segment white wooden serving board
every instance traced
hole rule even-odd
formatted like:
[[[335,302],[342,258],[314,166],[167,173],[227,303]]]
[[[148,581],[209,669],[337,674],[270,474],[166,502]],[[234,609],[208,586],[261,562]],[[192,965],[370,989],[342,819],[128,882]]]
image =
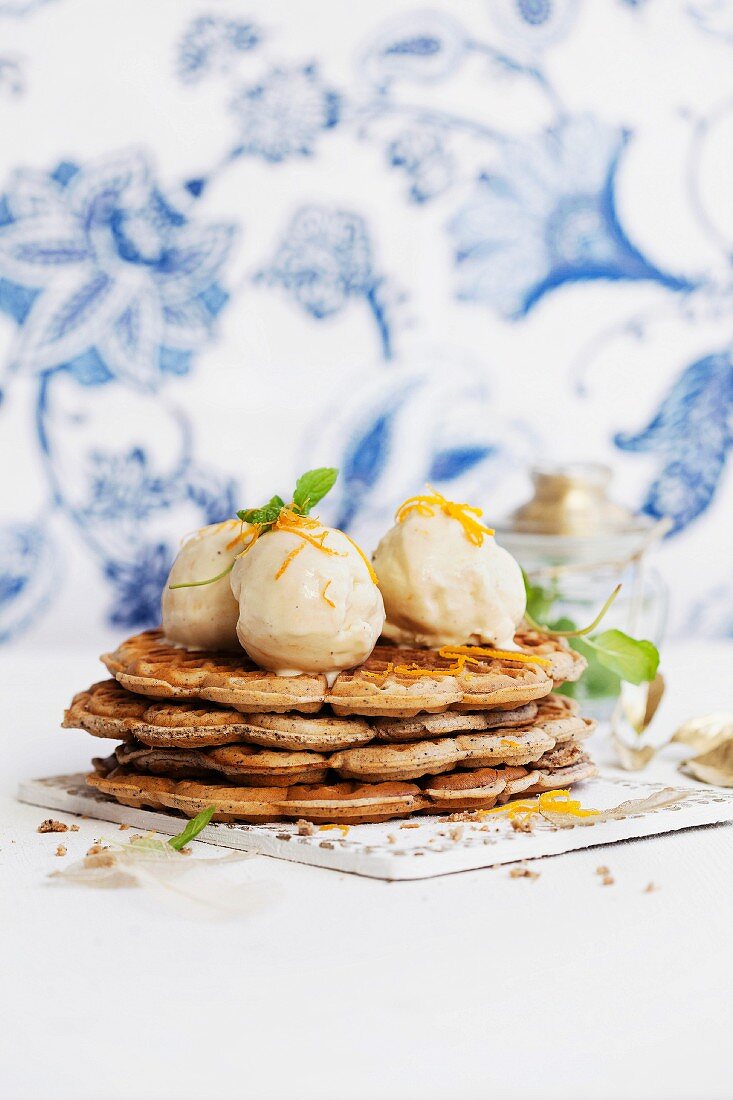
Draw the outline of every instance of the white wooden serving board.
[[[197,836],[202,842],[365,876],[389,880],[419,879],[520,861],[701,826],[733,821],[733,795],[717,788],[679,788],[687,796],[676,805],[614,821],[562,828],[536,818],[533,833],[515,832],[504,814],[489,815],[481,821],[457,824],[442,817],[420,817],[383,823],[351,826],[345,835],[337,828],[314,827],[313,835],[299,835],[296,825],[289,823],[255,824],[211,824]],[[19,800],[42,807],[171,835],[181,832],[185,819],[172,814],[124,807],[86,785],[82,773],[26,781],[19,786]],[[573,787],[573,794],[586,807],[603,810],[632,799],[646,798],[663,787],[630,779],[599,778]]]

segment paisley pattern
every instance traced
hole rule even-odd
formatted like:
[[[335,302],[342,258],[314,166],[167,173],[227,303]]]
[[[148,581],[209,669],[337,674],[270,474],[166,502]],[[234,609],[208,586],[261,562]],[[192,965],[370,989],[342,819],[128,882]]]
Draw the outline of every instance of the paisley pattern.
[[[0,149],[0,442],[8,486],[0,516],[0,641],[66,640],[70,613],[80,640],[156,623],[161,589],[180,535],[284,488],[308,463],[339,463],[342,478],[322,513],[371,548],[400,500],[427,480],[457,497],[480,500],[494,520],[527,493],[526,467],[535,461],[592,457],[615,466],[618,496],[651,516],[672,520],[660,561],[676,592],[675,629],[730,634],[733,612],[728,556],[731,483],[727,466],[733,431],[733,216],[733,113],[729,94],[732,0],[613,0],[588,10],[576,0],[471,0],[463,5],[376,1],[362,8],[321,0],[317,22],[308,4],[182,0],[175,13],[133,0],[80,27],[68,0],[1,0],[0,102],[25,138]],[[64,87],[43,62],[45,34],[64,34],[65,71],[85,77]],[[624,95],[616,58],[632,57],[639,95]],[[678,73],[705,69],[705,83],[681,87]]]

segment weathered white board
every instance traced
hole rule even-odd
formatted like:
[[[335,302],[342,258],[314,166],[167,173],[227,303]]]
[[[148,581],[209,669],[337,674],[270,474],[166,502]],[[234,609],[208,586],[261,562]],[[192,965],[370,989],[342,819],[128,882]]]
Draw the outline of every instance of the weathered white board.
[[[314,827],[313,835],[300,835],[295,824],[211,824],[197,838],[206,843],[386,880],[419,879],[564,853],[582,848],[598,846],[690,828],[733,821],[733,795],[717,788],[684,788],[685,798],[676,805],[622,819],[562,829],[544,820],[536,822],[532,833],[515,832],[504,815],[490,815],[482,820],[458,824],[443,817],[424,817],[348,827],[345,832],[335,827]],[[173,814],[124,807],[86,785],[82,773],[24,781],[18,792],[19,800],[41,807],[175,836],[183,828],[184,819]],[[645,798],[663,788],[658,784],[647,784],[631,779],[598,778],[573,788],[573,794],[587,807],[603,810],[629,800]]]

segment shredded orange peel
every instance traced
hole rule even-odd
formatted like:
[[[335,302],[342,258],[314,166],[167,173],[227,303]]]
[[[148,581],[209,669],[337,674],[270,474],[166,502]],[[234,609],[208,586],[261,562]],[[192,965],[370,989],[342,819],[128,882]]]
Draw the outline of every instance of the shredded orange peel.
[[[226,544],[226,549],[231,550],[243,543],[247,543],[231,563],[220,573],[213,577],[200,581],[169,585],[171,589],[203,586],[219,580],[230,573],[236,560],[249,552],[264,532],[278,530],[292,534],[303,540],[302,545],[289,552],[275,575],[276,580],[280,579],[291,563],[306,543],[328,555],[346,557],[346,553],[326,545],[326,540],[331,530],[323,526],[317,517],[305,516],[294,510],[294,505],[292,501],[291,504],[282,508],[276,520],[269,524],[252,524],[242,520],[228,520],[219,525],[222,530],[238,523],[240,528],[236,535]],[[355,541],[342,532],[361,557],[373,582],[377,584],[377,577],[371,564],[364,553]],[[324,594],[327,603],[334,605]]]
[[[327,604],[333,608],[336,606],[335,602],[327,596],[327,591],[331,584],[331,579],[328,579],[325,584],[321,593],[322,598]]]
[[[452,663],[442,668],[423,668],[416,664],[400,664],[390,661],[384,670],[378,672],[365,670],[363,674],[371,678],[381,679],[383,683],[392,674],[405,678],[432,678],[465,674],[469,675],[466,665],[480,666],[483,659],[489,658],[524,663],[534,663],[546,666],[552,665],[549,660],[519,651],[496,650],[484,647],[462,646],[443,646],[437,651],[440,657]]]
[[[583,807],[579,800],[571,798],[569,789],[562,789],[542,793],[535,799],[521,799],[488,809],[478,811],[476,815],[483,817],[504,812],[511,820],[518,817],[522,817],[527,820],[536,814],[555,813],[560,813],[579,818],[586,818],[599,815],[600,811]]]
[[[319,831],[339,830],[344,838],[348,833],[350,828],[348,825],[335,823],[330,823],[319,826]]]
[[[436,508],[445,515],[461,524],[467,538],[473,545],[482,546],[485,536],[494,534],[494,530],[478,522],[478,518],[483,517],[483,510],[464,503],[450,501],[428,484],[426,487],[429,492],[411,497],[404,501],[395,514],[395,522],[402,523],[411,513],[416,512],[422,516],[434,516]]]

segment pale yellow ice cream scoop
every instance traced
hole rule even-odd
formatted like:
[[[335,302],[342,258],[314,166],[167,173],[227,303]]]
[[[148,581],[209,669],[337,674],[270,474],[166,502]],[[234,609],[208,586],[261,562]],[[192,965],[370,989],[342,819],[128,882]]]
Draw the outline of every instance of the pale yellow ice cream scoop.
[[[184,542],[174,562],[162,595],[162,620],[163,632],[167,640],[190,649],[217,650],[241,650],[236,631],[239,607],[232,593],[228,574],[211,583],[200,583],[217,575],[229,568],[244,546],[239,536],[244,527],[238,519],[203,528]],[[180,588],[169,587],[178,584],[187,585]]]
[[[496,543],[491,530],[480,523],[481,510],[449,501],[433,491],[406,502],[397,512],[395,524],[379,542],[373,561],[385,605],[386,619],[383,635],[401,645],[427,647],[450,645],[485,645],[503,649],[514,648],[514,634],[527,606],[522,571],[513,557]]]
[[[370,565],[358,547],[341,531],[323,526],[316,520],[283,512],[275,527],[260,536],[236,561],[231,576],[231,589],[238,604],[237,634],[244,649],[258,665],[281,674],[324,673],[332,680],[339,671],[359,665],[371,654],[384,624],[384,605]]]

